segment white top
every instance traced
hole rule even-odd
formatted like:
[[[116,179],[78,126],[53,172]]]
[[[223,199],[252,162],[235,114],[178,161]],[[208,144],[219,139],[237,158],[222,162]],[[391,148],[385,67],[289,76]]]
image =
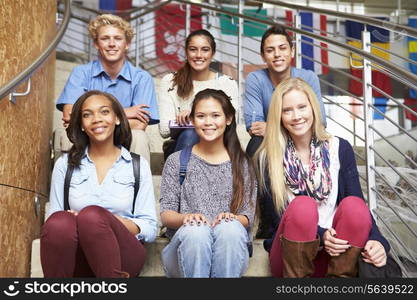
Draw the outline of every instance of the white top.
[[[177,87],[172,86],[173,72],[164,76],[161,81],[158,96],[160,119],[159,127],[160,135],[164,138],[170,137],[170,132],[168,124],[169,120],[175,120],[176,117],[179,111],[187,110],[191,110],[192,105],[195,94],[207,88],[223,90],[226,94],[232,98],[232,104],[237,111],[238,107],[238,87],[237,82],[230,77],[225,75],[219,75],[216,72],[216,78],[204,81],[193,81],[193,90],[191,96],[185,99],[181,98],[177,95]]]
[[[331,228],[332,226],[334,216],[336,209],[336,205],[338,193],[338,178],[340,166],[339,155],[339,137],[332,137],[330,141],[329,149],[330,159],[330,174],[332,182],[331,190],[329,196],[327,200],[323,202],[317,201],[318,206],[319,220],[319,226],[323,228]],[[296,197],[290,192],[288,194],[290,202]],[[306,170],[310,167],[303,165],[304,168],[308,168]]]

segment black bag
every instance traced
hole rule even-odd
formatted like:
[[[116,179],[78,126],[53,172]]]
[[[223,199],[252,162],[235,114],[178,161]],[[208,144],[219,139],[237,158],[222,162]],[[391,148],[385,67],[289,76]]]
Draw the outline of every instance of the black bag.
[[[176,140],[172,139],[171,139],[164,141],[162,148],[163,148],[164,160],[165,161],[167,160],[168,156],[174,152],[176,145]]]
[[[397,262],[393,259],[391,255],[387,255],[387,262],[385,266],[381,267],[377,267],[369,263],[366,263],[360,256],[358,259],[358,277],[361,278],[402,278],[402,272],[400,267]]]

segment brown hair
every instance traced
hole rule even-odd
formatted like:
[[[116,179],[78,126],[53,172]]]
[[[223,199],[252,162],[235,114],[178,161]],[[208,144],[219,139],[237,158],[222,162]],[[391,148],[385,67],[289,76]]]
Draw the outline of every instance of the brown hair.
[[[250,198],[251,200],[255,181],[255,175],[253,169],[252,163],[247,154],[243,151],[236,132],[236,121],[235,114],[236,112],[231,102],[231,98],[221,90],[210,89],[206,89],[197,93],[194,99],[190,115],[190,117],[194,119],[195,110],[197,105],[200,101],[212,98],[219,102],[226,117],[226,119],[232,119],[230,125],[227,125],[223,137],[223,142],[230,157],[232,165],[233,187],[233,192],[232,201],[230,205],[230,211],[235,214],[236,214],[243,204],[245,187],[244,176],[244,166],[246,161],[250,179]],[[252,202],[251,205],[255,205]]]
[[[117,125],[114,132],[114,145],[118,146],[122,146],[129,150],[132,138],[131,130],[123,108],[117,99],[111,94],[97,90],[91,90],[80,96],[73,106],[69,125],[66,130],[68,138],[73,144],[69,152],[68,161],[72,166],[78,167],[83,156],[86,148],[89,143],[89,137],[85,132],[81,130],[82,122],[82,107],[84,103],[90,96],[97,95],[106,97],[111,102],[112,108],[120,122],[120,125]]]
[[[187,98],[192,93],[193,89],[192,71],[187,59],[183,66],[174,74],[173,80],[173,87],[177,86],[177,95],[182,98]],[[213,54],[213,56],[216,51],[216,44],[214,38],[210,32],[204,29],[200,29],[190,33],[186,39],[185,45],[185,49],[187,49],[191,41],[194,36],[203,36],[209,41]]]

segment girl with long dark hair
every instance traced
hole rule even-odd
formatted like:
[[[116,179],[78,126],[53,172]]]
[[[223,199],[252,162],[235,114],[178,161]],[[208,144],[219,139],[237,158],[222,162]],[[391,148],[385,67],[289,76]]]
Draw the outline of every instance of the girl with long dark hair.
[[[175,151],[179,151],[187,146],[193,145],[198,142],[198,136],[193,128],[185,128],[181,130],[177,130],[175,134],[171,134],[169,122],[174,121],[180,125],[185,125],[189,124],[191,107],[195,95],[200,91],[207,88],[220,89],[230,96],[234,107],[237,108],[238,94],[237,82],[230,77],[210,70],[210,65],[215,54],[216,50],[216,44],[214,38],[209,31],[202,29],[190,33],[186,39],[185,44],[186,61],[182,67],[175,73],[169,74],[162,78],[158,94],[160,111],[160,133],[163,138],[172,138],[164,144],[164,154],[165,158]]]
[[[164,166],[161,185],[161,221],[167,228],[167,235],[171,240],[162,253],[162,261],[167,277],[241,277],[248,266],[251,241],[251,232],[254,218],[256,195],[256,183],[250,161],[242,149],[236,133],[235,111],[229,97],[222,90],[204,89],[195,96],[190,114],[191,120],[199,137],[199,142],[192,149],[183,184],[179,180],[181,150],[171,155]]]
[[[51,184],[49,217],[43,227],[41,235],[41,262],[45,277],[130,277],[138,275],[143,266],[146,254],[143,242],[151,242],[156,238],[157,225],[151,172],[147,160],[140,157],[140,186],[134,202],[134,189],[135,179],[131,154],[128,150],[132,139],[130,127],[122,106],[114,96],[104,92],[93,90],[82,95],[73,106],[67,134],[73,145],[69,152],[58,159],[54,167]],[[68,197],[69,210],[64,210],[64,182],[69,165],[73,168],[69,186]]]

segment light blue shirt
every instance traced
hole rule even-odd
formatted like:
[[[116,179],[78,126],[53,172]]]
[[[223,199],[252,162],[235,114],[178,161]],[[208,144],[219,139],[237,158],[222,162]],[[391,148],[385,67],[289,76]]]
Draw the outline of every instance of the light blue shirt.
[[[140,158],[140,185],[135,204],[134,215],[132,214],[132,210],[134,190],[134,176],[132,162],[132,158],[129,151],[122,147],[120,156],[109,170],[101,184],[98,183],[97,175],[95,166],[93,162],[89,157],[87,148],[83,157],[79,168],[75,168],[72,176],[69,191],[69,203],[71,210],[79,211],[88,206],[97,205],[106,209],[113,214],[129,219],[139,226],[140,232],[137,236],[137,240],[143,240],[146,242],[151,242],[156,238],[157,230],[157,224],[155,202],[151,171],[148,162],[144,159]],[[64,181],[67,168],[68,155],[64,154],[56,162],[53,170],[50,193],[50,207],[48,216],[55,212],[64,210]]]
[[[95,60],[86,64],[77,66],[72,71],[60,96],[57,101],[56,108],[62,111],[64,104],[74,104],[79,97],[86,92],[92,90],[98,90],[109,93],[117,98],[124,108],[131,107],[140,104],[145,104],[149,106],[150,118],[149,125],[159,123],[159,115],[155,89],[153,80],[149,73],[139,68],[133,66],[130,62],[126,61],[118,76],[113,81],[105,71],[99,60]]]
[[[275,88],[269,76],[268,69],[262,69],[250,73],[246,79],[244,101],[244,115],[246,127],[249,131],[252,122],[259,121],[266,122],[272,95],[275,89]],[[319,80],[316,74],[310,70],[291,68],[291,77],[297,77],[302,79],[308,83],[316,94],[319,101],[324,126],[327,126],[325,108],[322,100]]]

